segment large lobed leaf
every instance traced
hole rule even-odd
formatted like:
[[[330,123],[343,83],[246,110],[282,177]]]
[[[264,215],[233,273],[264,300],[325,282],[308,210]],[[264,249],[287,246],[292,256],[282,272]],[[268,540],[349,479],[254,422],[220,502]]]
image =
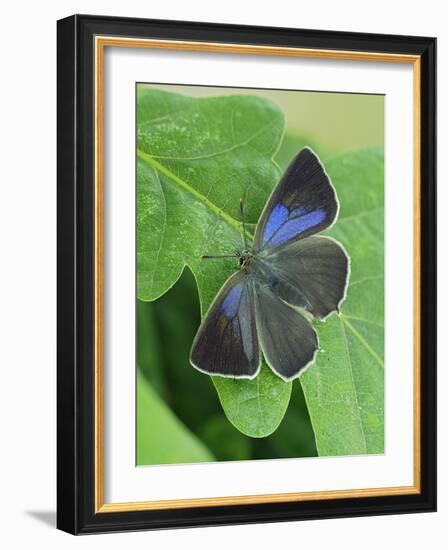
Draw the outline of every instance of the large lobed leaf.
[[[201,261],[200,256],[206,254],[229,254],[242,247],[242,229],[239,217],[239,200],[244,198],[248,223],[255,224],[268,195],[280,176],[279,167],[271,160],[281,141],[284,125],[282,113],[277,106],[263,99],[247,96],[196,99],[139,86],[137,108],[137,293],[140,300],[155,300],[173,286],[186,265],[193,271],[198,287],[202,315],[206,312],[213,298],[226,279],[236,268],[235,261]],[[266,436],[275,430],[283,417],[290,399],[291,384],[286,384],[265,365],[256,380],[235,380],[215,377],[213,380],[227,418],[242,432],[254,437]],[[187,364],[178,368],[193,368]]]

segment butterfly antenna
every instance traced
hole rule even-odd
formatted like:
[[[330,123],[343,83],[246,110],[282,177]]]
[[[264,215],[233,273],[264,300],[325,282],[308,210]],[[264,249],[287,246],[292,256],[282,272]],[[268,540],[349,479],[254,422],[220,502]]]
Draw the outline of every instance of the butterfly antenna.
[[[199,256],[200,261],[201,260],[214,259],[223,259],[234,258],[238,257],[237,254],[233,254],[235,255],[216,255],[218,256],[205,255]]]
[[[240,198],[240,211],[242,224],[243,230],[243,238],[244,250],[248,250],[247,244],[247,240],[245,224],[244,213],[244,203],[242,198]]]

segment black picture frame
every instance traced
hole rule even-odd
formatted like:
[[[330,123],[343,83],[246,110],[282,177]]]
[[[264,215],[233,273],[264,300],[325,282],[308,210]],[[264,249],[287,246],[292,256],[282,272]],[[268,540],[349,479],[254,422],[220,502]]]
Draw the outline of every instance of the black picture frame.
[[[58,445],[57,468],[57,527],[72,534],[167,528],[363,516],[435,511],[436,507],[436,124],[436,38],[261,27],[79,15],[57,21],[58,152],[57,157],[58,199],[58,265],[57,313],[58,317],[57,429]],[[420,493],[416,494],[301,501],[152,510],[119,511],[97,513],[95,509],[95,462],[94,319],[95,303],[94,288],[95,266],[94,226],[95,220],[94,189],[95,138],[94,117],[94,39],[96,35],[254,45],[415,55],[420,57],[421,69],[421,146],[420,155],[421,177],[421,315],[420,319],[421,351],[421,415],[420,419],[421,463]]]

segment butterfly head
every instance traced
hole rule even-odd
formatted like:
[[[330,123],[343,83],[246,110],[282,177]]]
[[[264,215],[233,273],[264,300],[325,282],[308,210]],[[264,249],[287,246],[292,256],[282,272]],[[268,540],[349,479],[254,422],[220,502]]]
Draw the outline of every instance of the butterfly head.
[[[244,269],[248,267],[252,261],[253,255],[250,251],[246,250],[244,250],[238,254],[238,258],[239,264],[240,269]]]

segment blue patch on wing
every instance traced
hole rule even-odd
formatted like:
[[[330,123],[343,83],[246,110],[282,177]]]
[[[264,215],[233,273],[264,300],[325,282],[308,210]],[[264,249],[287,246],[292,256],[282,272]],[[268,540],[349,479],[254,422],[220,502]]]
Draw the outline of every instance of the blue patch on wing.
[[[288,208],[279,202],[272,211],[266,224],[263,238],[264,242],[269,241],[274,233],[287,221],[289,213]]]
[[[326,211],[322,209],[317,209],[317,210],[309,212],[305,214],[300,213],[295,217],[291,217],[272,234],[269,240],[269,245],[279,245],[284,243],[307,230],[320,224],[326,217]],[[295,209],[294,213],[301,211],[301,209]]]
[[[306,213],[306,211],[304,208],[300,207],[298,207],[291,211],[289,218],[294,218],[302,215]]]
[[[231,289],[223,301],[220,309],[223,314],[229,319],[233,319],[238,312],[243,286],[239,285]]]

